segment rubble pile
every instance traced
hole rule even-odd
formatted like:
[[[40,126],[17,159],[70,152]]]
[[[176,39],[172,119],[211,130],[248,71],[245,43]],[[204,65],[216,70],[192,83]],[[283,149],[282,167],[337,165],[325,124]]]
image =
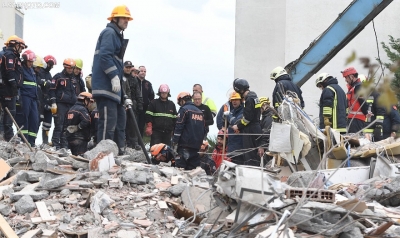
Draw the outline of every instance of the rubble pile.
[[[167,164],[153,165],[146,164],[144,153],[127,149],[127,155],[117,157],[118,149],[113,141],[105,140],[82,157],[70,155],[66,150],[53,151],[49,146],[32,152],[25,145],[14,145],[4,142],[0,143],[0,178],[0,229],[3,237],[200,237],[341,237],[400,237],[400,208],[400,179],[395,176],[385,176],[380,167],[383,163],[379,158],[376,162],[375,176],[359,168],[340,168],[333,172],[329,170],[294,172],[289,177],[282,176],[281,169],[240,166],[225,160],[214,176],[209,176],[200,168],[190,171],[179,170]],[[397,163],[387,167],[391,172],[385,175],[397,173]],[[350,173],[351,177],[341,176]]]

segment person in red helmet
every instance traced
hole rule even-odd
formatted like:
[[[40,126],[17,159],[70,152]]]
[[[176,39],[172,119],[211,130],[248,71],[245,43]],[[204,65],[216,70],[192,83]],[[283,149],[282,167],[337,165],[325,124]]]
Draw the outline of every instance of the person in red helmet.
[[[19,105],[17,108],[16,120],[20,127],[24,126],[21,130],[30,145],[34,148],[38,130],[39,126],[39,117],[37,101],[37,90],[36,75],[33,69],[33,64],[36,59],[36,56],[34,52],[30,50],[26,50],[22,55],[23,61],[22,60],[23,72],[23,83],[20,89]]]
[[[63,133],[63,129],[65,117],[70,108],[75,104],[77,98],[75,88],[73,82],[73,69],[75,66],[75,60],[70,58],[66,58],[63,63],[64,68],[63,71],[55,75],[52,80],[50,86],[49,94],[52,105],[51,110],[53,114],[55,123],[55,127],[53,132],[52,141],[53,146],[58,150],[62,148],[68,149],[68,143],[64,134]]]
[[[228,149],[226,145],[227,145],[228,136],[226,136],[226,141],[224,141],[224,132],[225,131],[221,130],[218,132],[217,139],[217,143],[216,143],[212,154],[212,158],[214,161],[217,169],[219,168],[223,160],[226,160],[231,161],[230,159],[226,157],[227,155],[227,149]],[[224,146],[225,144],[225,150],[223,150]]]
[[[170,87],[166,84],[161,84],[158,90],[157,94],[160,98],[155,99],[150,102],[146,112],[145,122],[146,120],[146,128],[145,132],[147,136],[151,136],[150,146],[155,144],[162,143],[170,145],[172,135],[175,125],[177,112],[175,104],[167,98],[171,96],[170,93]]]
[[[54,65],[57,65],[57,61],[55,57],[51,55],[47,55],[43,58],[46,63],[46,67],[40,69],[39,74],[40,80],[38,83],[42,93],[41,97],[39,99],[42,105],[43,109],[42,135],[42,144],[49,144],[49,137],[48,139],[50,128],[51,130],[52,118],[53,118],[51,110],[51,102],[49,94],[50,86],[52,80],[52,76],[50,72]]]
[[[366,122],[366,116],[368,113],[368,105],[362,95],[358,95],[358,93],[361,88],[361,82],[358,76],[358,73],[354,67],[349,67],[341,72],[346,81],[348,90],[347,95],[348,110],[347,119],[347,133],[355,133],[361,131],[366,125],[365,120]]]

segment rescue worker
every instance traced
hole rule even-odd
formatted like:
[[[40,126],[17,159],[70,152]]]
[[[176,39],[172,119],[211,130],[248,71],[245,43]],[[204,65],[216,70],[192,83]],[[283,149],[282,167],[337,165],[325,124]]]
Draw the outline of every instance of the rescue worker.
[[[201,168],[205,171],[207,175],[213,175],[217,169],[214,161],[207,153],[209,148],[209,144],[207,140],[204,140],[203,143],[200,148],[199,152],[199,156],[200,164]]]
[[[171,166],[174,167],[175,167],[175,158],[176,154],[171,147],[163,143],[159,143],[152,146],[151,145],[150,152],[152,156],[151,160],[152,164],[160,164],[160,162],[162,162],[166,163],[171,162]]]
[[[138,122],[139,130],[141,134],[142,138],[144,136],[144,132],[146,119],[146,114],[148,106],[150,103],[155,97],[154,91],[151,82],[149,81],[145,78],[147,73],[146,67],[144,66],[139,66],[138,80],[140,87],[142,95],[143,101],[143,110],[138,110]]]
[[[177,112],[175,104],[167,98],[171,96],[170,93],[170,87],[166,84],[161,84],[158,90],[158,98],[151,101],[147,109],[146,114],[146,128],[145,132],[147,136],[151,136],[150,146],[155,144],[162,143],[170,145],[171,141],[172,134],[175,126]]]
[[[215,117],[217,113],[217,109],[215,104],[213,100],[210,98],[205,96],[203,92],[202,87],[200,84],[195,84],[193,87],[193,93],[196,92],[196,91],[201,93],[202,97],[202,104],[207,105],[210,109],[212,113],[213,117]]]
[[[245,102],[242,119],[232,126],[232,129],[237,133],[243,133],[243,147],[249,150],[243,155],[244,157],[243,165],[260,166],[260,158],[264,153],[264,149],[258,146],[261,144],[261,140],[257,140],[262,132],[261,133],[260,120],[260,114],[261,116],[260,108],[261,106],[258,98],[256,93],[249,90],[249,85],[246,79],[236,78],[233,83],[233,87],[235,91],[241,95]]]
[[[229,113],[226,118],[227,122],[227,132],[229,135],[229,139],[227,142],[227,148],[228,156],[231,160],[233,162],[237,164],[243,164],[244,161],[242,149],[243,149],[243,136],[239,134],[235,134],[235,132],[232,128],[232,126],[238,123],[242,119],[243,115],[244,105],[241,97],[239,93],[233,92],[230,97],[230,102],[231,107],[229,109]]]
[[[47,55],[43,58],[46,63],[46,67],[44,69],[40,69],[39,74],[39,75],[41,79],[39,84],[41,89],[42,94],[40,98],[39,99],[41,103],[43,106],[43,111],[42,134],[42,143],[44,144],[48,144],[49,142],[49,137],[48,139],[50,129],[51,129],[52,120],[53,118],[51,110],[51,102],[49,94],[50,87],[52,79],[52,76],[50,72],[53,67],[58,64],[57,63],[56,58],[51,55]]]
[[[77,97],[81,92],[86,92],[85,85],[85,84],[82,78],[82,73],[83,63],[82,59],[78,59],[80,58],[74,60],[76,64],[73,71],[74,75],[74,83],[76,87],[76,93]]]
[[[219,130],[216,143],[212,153],[212,158],[215,163],[216,168],[217,170],[220,166],[223,160],[225,160],[232,161],[228,158],[227,157],[227,146],[228,136],[225,136],[225,142],[224,140],[224,132],[223,130]],[[224,144],[225,143],[225,151],[223,150]]]
[[[119,155],[124,155],[125,139],[125,134],[126,118],[125,105],[131,104],[131,100],[124,95],[121,89],[121,82],[123,74],[123,58],[127,45],[127,40],[124,40],[123,32],[127,27],[129,21],[133,20],[129,10],[125,5],[119,5],[113,9],[111,16],[107,18],[110,22],[100,34],[96,45],[93,63],[92,74],[92,89],[92,94],[96,101],[97,107],[99,111],[99,122],[97,142],[108,139],[112,140],[117,144],[119,151]]]
[[[43,58],[37,55],[36,54],[36,59],[33,63],[33,69],[35,73],[36,77],[37,87],[37,102],[39,118],[39,122],[38,126],[40,126],[40,121],[41,123],[44,119],[44,107],[43,100],[40,100],[43,98],[42,85],[45,82],[44,77],[45,76],[42,72],[47,66],[47,65]]]
[[[327,73],[320,73],[316,79],[315,83],[316,87],[320,88],[322,91],[320,98],[319,107],[319,128],[323,129],[325,126],[329,126],[342,134],[346,133],[346,117],[347,103],[346,94],[342,88],[338,84],[338,80],[332,76]]]
[[[92,96],[89,92],[83,92],[78,95],[76,103],[70,108],[67,114],[65,125],[67,130],[65,132],[69,147],[73,155],[83,155],[87,150],[87,145],[90,139],[90,129],[91,119],[88,108],[89,107]]]
[[[20,58],[20,54],[22,50],[27,48],[24,41],[16,35],[13,35],[6,40],[5,45],[6,45],[1,56],[1,71],[2,79],[0,83],[0,100],[2,108],[4,112],[3,117],[4,134],[3,137],[6,141],[10,141],[14,135],[12,118],[5,112],[5,108],[9,108],[8,109],[13,118],[16,114],[16,97],[18,94],[18,89],[22,83],[23,72]]]
[[[132,72],[133,65],[131,61],[124,61],[124,73],[123,80],[126,85],[126,94],[132,101],[132,109],[134,112],[136,122],[137,120],[137,114],[138,110],[143,110],[143,100],[142,98],[138,80],[137,78],[132,76],[131,72]],[[141,150],[141,148],[138,144],[138,136],[136,133],[134,126],[133,119],[130,114],[127,114],[126,127],[125,133],[126,137],[126,146],[137,150]]]
[[[34,52],[30,50],[26,50],[22,55],[23,83],[20,89],[20,94],[21,114],[17,113],[16,122],[22,122],[18,127],[23,127],[21,131],[31,146],[34,147],[38,129],[39,127],[39,117],[37,101],[37,88],[36,77],[35,73],[33,69],[33,64],[36,59],[36,56]]]
[[[177,97],[177,104],[180,106],[174,131],[174,135],[172,141],[173,145],[173,149],[177,152],[178,156],[176,159],[176,167],[180,168],[184,168],[186,170],[190,170],[194,169],[199,166],[200,166],[200,162],[198,158],[198,152],[203,142],[205,131],[205,125],[203,113],[193,104],[191,95],[187,92],[180,92]]]
[[[74,59],[70,58],[66,58],[63,63],[64,68],[62,72],[56,74],[53,78],[50,85],[49,94],[52,105],[51,110],[54,117],[55,127],[53,132],[52,141],[52,145],[58,150],[62,148],[68,149],[68,144],[65,136],[63,132],[64,130],[64,123],[65,117],[70,108],[75,104],[76,100],[76,94],[75,88],[73,84],[73,68],[75,67],[75,63]]]
[[[298,105],[299,104],[302,108],[306,107],[302,96],[302,92],[300,88],[295,84],[293,83],[291,78],[290,76],[284,68],[280,66],[278,66],[271,71],[270,75],[270,79],[275,81],[276,85],[273,91],[273,107],[276,109],[280,106],[284,97],[287,93],[289,91],[296,93],[299,101]]]
[[[260,126],[261,124],[262,134],[263,134],[261,144],[263,148],[268,148],[270,139],[270,133],[272,125],[272,122],[275,120],[273,119],[278,117],[277,112],[274,108],[270,106],[270,101],[268,97],[260,97],[261,111],[261,121]],[[262,156],[265,160],[265,164],[272,159],[272,156],[266,155]]]
[[[88,143],[88,150],[90,150],[94,148],[96,146],[97,142],[97,131],[99,118],[99,114],[95,100],[92,98],[90,101],[90,103],[88,109],[90,113],[91,122],[90,127],[90,140]]]
[[[397,138],[399,134],[398,135],[400,128],[400,115],[398,111],[397,106],[392,106],[390,111],[386,113],[383,123],[383,138],[381,139],[385,139],[389,137]]]
[[[193,97],[193,101],[196,107],[202,111],[204,116],[205,123],[206,129],[206,133],[204,139],[207,139],[207,135],[209,131],[209,126],[214,124],[213,115],[209,107],[206,105],[202,103],[202,95],[200,92],[196,91],[194,91],[192,97]]]
[[[363,97],[357,94],[361,88],[361,82],[358,77],[358,73],[354,67],[350,67],[345,69],[345,70],[341,72],[347,84],[348,91],[346,96],[347,96],[348,113],[347,116],[347,133],[355,133],[362,130],[365,126],[366,116],[368,113],[368,105]]]
[[[366,116],[366,126],[370,125],[372,123],[377,119],[376,122],[369,127],[363,130],[364,134],[365,132],[366,137],[371,137],[368,135],[373,135],[372,140],[375,142],[379,141],[383,139],[383,123],[385,118],[386,112],[386,111],[385,107],[378,105],[378,102],[380,94],[377,90],[372,90],[367,98],[366,102],[368,106],[368,113]],[[359,74],[359,78],[362,84],[367,84],[367,79],[365,75],[361,74]]]

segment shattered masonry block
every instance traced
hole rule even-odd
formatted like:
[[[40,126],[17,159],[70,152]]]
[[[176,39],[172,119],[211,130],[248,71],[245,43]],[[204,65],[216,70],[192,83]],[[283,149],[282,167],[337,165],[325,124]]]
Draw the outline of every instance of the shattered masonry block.
[[[335,197],[336,191],[332,190],[328,190],[311,188],[305,189],[307,188],[290,188],[285,191],[285,192],[287,199],[293,199],[297,197],[301,197],[305,194],[306,198],[307,198],[311,201],[315,201],[322,202],[331,203],[335,202]]]

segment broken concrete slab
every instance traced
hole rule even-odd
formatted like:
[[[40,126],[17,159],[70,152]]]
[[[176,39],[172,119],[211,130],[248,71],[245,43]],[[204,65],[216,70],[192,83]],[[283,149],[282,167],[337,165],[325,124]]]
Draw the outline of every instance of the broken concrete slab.
[[[33,158],[34,161],[32,165],[33,170],[40,172],[44,172],[48,169],[46,168],[52,168],[58,165],[57,161],[49,159],[44,152],[40,151],[38,153],[37,152]],[[40,152],[42,153],[39,153]]]
[[[36,209],[36,205],[30,195],[25,195],[19,199],[15,204],[15,208],[17,213],[22,215],[33,211]]]
[[[93,188],[94,186],[94,184],[90,182],[86,181],[79,180],[75,181],[71,181],[67,184],[78,186],[84,188]]]
[[[85,152],[83,157],[87,159],[91,160],[97,157],[98,154],[102,152],[103,153],[113,153],[114,155],[118,155],[118,147],[116,143],[114,141],[107,139],[108,140],[103,140],[99,142],[96,146],[96,147],[89,151]]]
[[[34,190],[38,185],[38,183],[34,183],[36,184],[31,184],[24,187],[21,191],[12,193],[10,196],[10,200],[13,202],[18,200],[24,196],[27,195],[31,196],[31,198],[35,201],[44,199],[48,197],[49,193],[48,191],[44,190],[40,191],[36,191]]]
[[[12,211],[11,210],[11,206],[8,204],[0,204],[0,214],[4,216],[8,216]]]
[[[150,174],[144,171],[141,171],[133,170],[131,171],[125,171],[123,174],[121,179],[122,181],[137,184],[146,184],[148,181],[148,177],[150,177]]]
[[[181,195],[184,190],[185,190],[188,185],[184,183],[182,183],[177,185],[176,185],[169,188],[168,190],[172,195],[177,196]]]

